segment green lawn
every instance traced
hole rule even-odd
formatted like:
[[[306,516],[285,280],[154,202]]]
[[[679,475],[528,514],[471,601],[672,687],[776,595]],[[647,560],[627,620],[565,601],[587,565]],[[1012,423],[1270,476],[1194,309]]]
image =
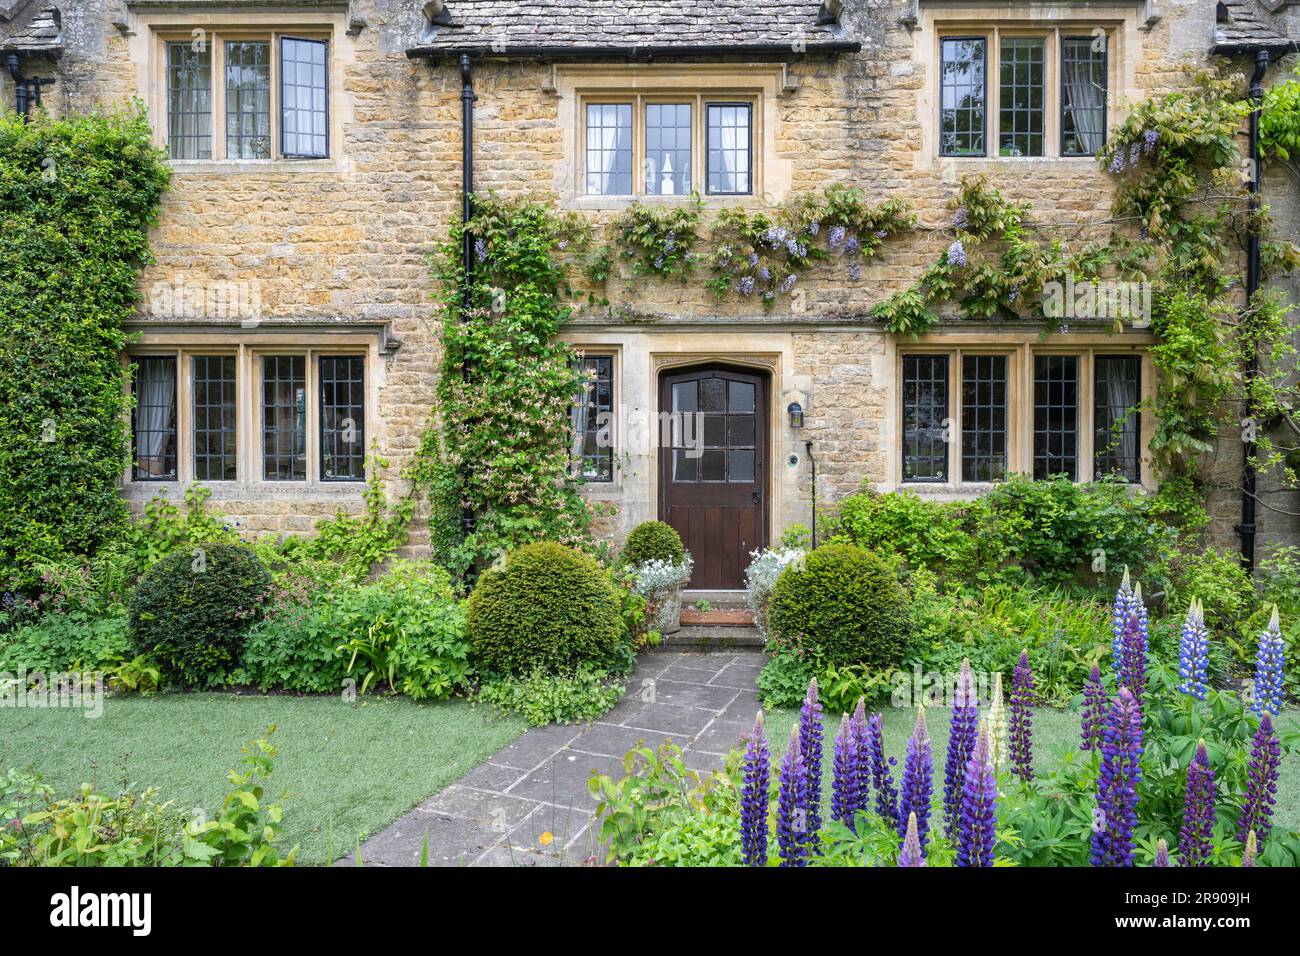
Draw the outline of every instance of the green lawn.
[[[354,706],[332,697],[240,696],[218,692],[106,699],[102,717],[90,720],[74,709],[0,709],[0,767],[35,767],[61,795],[91,780],[114,793],[124,773],[136,787],[159,786],[163,799],[174,799],[179,807],[215,809],[227,791],[226,770],[236,766],[243,742],[262,735],[270,724],[277,725],[273,740],[280,752],[271,781],[273,792],[286,787],[284,849],[299,843],[301,863],[325,863],[332,825],[334,854],[348,853],[358,839],[377,832],[406,811],[464,774],[528,729],[522,718],[498,716],[492,709],[459,701],[420,705],[405,699],[364,698]]]
[[[1064,747],[1076,747],[1079,739],[1079,717],[1073,712],[1039,707],[1034,716],[1034,762],[1037,769],[1050,768],[1054,754]],[[1278,790],[1275,824],[1283,828],[1300,830],[1300,754],[1283,758]],[[901,776],[906,741],[912,732],[916,718],[915,710],[887,707],[882,712],[884,742],[887,753],[899,759],[893,774],[896,787]],[[927,727],[932,739],[935,773],[935,794],[942,794],[945,755],[947,747],[949,710],[927,709]],[[767,732],[774,752],[773,767],[779,767],[777,753],[783,753],[792,727],[799,717],[797,710],[778,710],[765,713]],[[823,797],[829,814],[830,784],[832,778],[833,740],[838,731],[839,715],[827,715],[823,758]],[[1276,724],[1279,730],[1289,729],[1300,715],[1297,711],[1283,712]]]

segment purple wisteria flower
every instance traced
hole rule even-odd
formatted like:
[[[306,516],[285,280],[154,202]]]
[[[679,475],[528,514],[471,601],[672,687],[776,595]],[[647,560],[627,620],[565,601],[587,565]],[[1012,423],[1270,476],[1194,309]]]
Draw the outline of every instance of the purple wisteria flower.
[[[1126,152],[1122,147],[1115,150],[1108,168],[1109,172],[1116,174],[1123,172],[1126,167]]]
[[[807,786],[804,761],[800,751],[798,726],[791,728],[791,737],[781,762],[778,792],[777,817],[777,837],[782,866],[805,866],[808,853],[808,838],[806,800]]]
[[[748,255],[747,260],[748,264],[751,268],[757,266],[759,261],[759,257],[757,253],[752,252]]]
[[[850,729],[854,739],[854,745],[857,757],[856,765],[857,781],[855,792],[857,800],[855,810],[868,811],[871,788],[872,768],[872,749],[864,698],[859,697],[853,714],[850,720]]]
[[[1028,782],[1032,780],[1032,709],[1034,693],[1034,680],[1027,653],[1023,650],[1013,672],[1012,688],[1009,700],[1010,756],[1013,773],[1023,781]]]
[[[665,260],[664,256],[660,255],[654,259],[653,263],[653,267],[657,270],[661,270],[664,266]]]
[[[672,252],[676,247],[676,235],[675,231],[670,231],[665,235],[664,246],[665,252]]]
[[[964,658],[954,691],[948,746],[945,765],[944,806],[946,832],[950,835],[955,833],[960,813],[964,773],[974,747],[978,731],[978,705],[969,660]]]
[[[879,713],[869,716],[867,730],[869,752],[871,760],[872,782],[876,795],[875,805],[877,814],[892,825],[896,826],[898,819],[898,799],[893,782],[891,768],[896,762],[894,758],[886,758],[883,745],[882,724],[881,717]]]
[[[1169,854],[1167,841],[1163,838],[1159,838],[1152,866],[1157,867],[1166,868],[1170,866]]]
[[[792,273],[791,273],[782,281],[779,287],[779,291],[782,293],[789,293],[793,288],[797,281],[797,275]]]
[[[738,290],[741,295],[747,296],[753,293],[755,286],[755,280],[753,276],[746,275],[741,277],[738,282]]]
[[[1256,861],[1258,850],[1258,845],[1255,832],[1253,830],[1248,833],[1241,862],[1241,867],[1255,867]]]
[[[854,235],[850,235],[845,239],[844,250],[844,254],[850,256],[856,255],[860,250],[859,240]]]
[[[807,233],[811,236],[817,236],[820,231],[821,225],[819,221],[815,220],[807,226]]]
[[[952,265],[959,267],[965,267],[968,263],[968,258],[961,241],[957,240],[950,245],[947,251],[947,261]]]
[[[1211,856],[1217,791],[1214,774],[1210,764],[1204,741],[1200,741],[1187,772],[1183,823],[1179,837],[1179,852],[1180,864],[1184,867],[1199,867],[1207,865]]]
[[[798,728],[801,754],[805,763],[805,774],[807,786],[807,796],[805,802],[809,840],[813,840],[821,825],[821,812],[823,741],[822,707],[819,701],[819,689],[815,677],[810,682],[801,710]]]
[[[1275,604],[1269,623],[1261,637],[1257,653],[1254,687],[1255,698],[1251,708],[1254,713],[1279,715],[1283,701],[1284,647],[1280,626],[1278,609]]]
[[[1137,142],[1130,144],[1128,158],[1128,164],[1131,166],[1136,167],[1139,161],[1141,147]]]
[[[989,744],[985,734],[979,733],[964,775],[962,791],[961,815],[957,831],[957,848],[956,865],[960,867],[989,867],[993,865],[996,836],[996,782],[989,755]]]
[[[926,728],[924,706],[918,708],[917,720],[912,734],[907,743],[903,774],[901,780],[898,819],[898,830],[900,838],[905,837],[907,828],[903,823],[903,819],[914,818],[918,829],[920,847],[923,855],[929,828],[929,819],[933,785],[933,764],[931,739]]]
[[[1140,760],[1143,748],[1143,731],[1141,710],[1129,687],[1121,687],[1108,713],[1101,748],[1102,754],[1093,831],[1091,837],[1091,861],[1093,866],[1133,866],[1134,831],[1137,821],[1137,788],[1141,778]]]
[[[923,867],[927,866],[921,844],[916,816],[913,812],[909,817],[902,845],[897,862],[898,867]]]
[[[758,277],[765,283],[771,280],[771,273],[768,267],[765,266],[759,269]]]
[[[849,263],[847,271],[848,277],[850,281],[859,281],[861,274],[860,264],[856,261]]]
[[[1194,599],[1190,605],[1180,635],[1179,662],[1179,673],[1180,681],[1176,688],[1181,692],[1202,701],[1206,699],[1208,687],[1208,635],[1200,602]]]
[[[847,232],[844,226],[840,225],[834,225],[829,228],[827,241],[830,249],[835,250],[840,248],[843,244],[845,240]]]
[[[487,258],[487,246],[486,241],[482,238],[477,238],[474,243],[474,250],[477,261],[482,262]]]
[[[1271,830],[1273,809],[1275,803],[1280,769],[1280,745],[1269,715],[1263,714],[1253,739],[1252,749],[1248,765],[1244,801],[1237,833],[1238,839],[1244,842],[1251,833],[1255,834],[1261,843],[1266,840]]]
[[[1105,720],[1106,706],[1106,698],[1098,665],[1094,664],[1086,681],[1083,693],[1082,724],[1082,735],[1081,750],[1091,750],[1100,748]]]
[[[765,866],[767,859],[770,763],[770,750],[765,733],[762,710],[757,713],[753,729],[749,736],[742,764],[743,781],[740,810],[742,857],[746,866]]]
[[[843,823],[851,830],[855,830],[855,815],[860,805],[858,793],[859,779],[858,741],[849,714],[844,714],[834,743],[833,756],[832,819]]]
[[[774,249],[778,248],[784,244],[788,238],[788,232],[784,227],[774,226],[766,229],[762,236],[762,241],[769,246]]]
[[[954,213],[952,220],[952,228],[959,230],[965,230],[969,224],[969,214],[966,206],[963,205],[958,207]]]
[[[1144,153],[1149,153],[1153,151],[1159,138],[1159,131],[1156,129],[1146,129],[1143,134],[1143,144],[1142,148]]]

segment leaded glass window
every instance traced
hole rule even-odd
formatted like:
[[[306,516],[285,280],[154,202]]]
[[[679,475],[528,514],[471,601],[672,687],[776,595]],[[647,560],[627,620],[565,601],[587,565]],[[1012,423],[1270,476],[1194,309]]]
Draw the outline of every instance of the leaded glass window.
[[[237,478],[237,456],[236,358],[232,356],[195,356],[192,361],[192,398],[194,479],[201,481],[231,481]]]
[[[299,481],[306,479],[306,361],[303,355],[262,356],[262,404],[263,476],[266,480]]]
[[[320,356],[319,361],[319,398],[321,445],[320,457],[321,481],[363,481],[365,477],[365,357],[358,356]]]
[[[692,130],[692,108],[690,103],[668,104],[651,103],[645,106],[646,141],[645,174],[646,193],[653,195],[688,195],[692,188],[691,152]]]
[[[1066,37],[1062,39],[1061,54],[1062,156],[1093,156],[1104,146],[1106,138],[1107,66],[1106,36],[1100,35],[1095,37]]]
[[[294,158],[324,158],[328,156],[328,93],[327,70],[328,46],[327,41],[280,37],[281,143],[283,156]]]
[[[944,38],[941,45],[940,102],[940,153],[946,156],[981,156],[985,154],[986,39],[978,38]]]
[[[586,163],[587,193],[594,195],[628,195],[632,193],[632,105],[628,103],[615,104],[589,104],[587,108],[586,129]]]
[[[750,104],[707,104],[707,167],[706,186],[708,194],[747,194],[751,192],[752,159],[752,110]]]
[[[135,403],[132,415],[132,479],[138,481],[177,480],[177,360],[172,356],[135,358],[132,386]]]
[[[1078,470],[1079,362],[1078,356],[1036,356],[1034,362],[1034,396],[1033,473],[1034,479],[1044,479],[1064,473],[1070,480],[1077,480]]]
[[[225,74],[226,156],[232,159],[269,159],[271,155],[271,116],[270,43],[265,41],[227,41],[225,45]]]
[[[1140,398],[1140,359],[1136,356],[1096,356],[1094,367],[1094,477],[1117,473],[1132,482],[1140,481],[1140,415],[1138,409]]]
[[[1007,357],[1003,355],[967,355],[962,357],[962,481],[990,482],[1004,479],[1007,475]]]
[[[211,48],[207,43],[171,42],[166,44],[167,64],[166,71],[168,139],[169,157],[181,160],[203,160],[212,158],[212,89]]]
[[[1000,75],[999,98],[1000,128],[999,143],[1001,156],[1042,156],[1044,151],[1045,87],[1045,40],[1041,38],[1002,38],[1000,45]]]
[[[903,398],[902,419],[903,441],[903,481],[942,482],[948,479],[949,409],[949,357],[945,355],[905,355],[903,359]]]
[[[612,424],[613,406],[613,358],[609,356],[584,356],[580,362],[582,377],[580,391],[571,409],[571,427],[574,438],[573,460],[575,475],[588,482],[613,482],[614,453]]]

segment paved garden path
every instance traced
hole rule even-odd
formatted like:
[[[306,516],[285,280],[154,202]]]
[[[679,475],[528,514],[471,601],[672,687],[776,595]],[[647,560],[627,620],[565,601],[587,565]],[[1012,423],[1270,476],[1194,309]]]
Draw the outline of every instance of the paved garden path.
[[[596,802],[588,793],[587,782],[593,770],[619,778],[624,754],[640,742],[654,747],[669,739],[683,748],[686,765],[701,772],[716,769],[743,732],[751,728],[757,708],[756,680],[765,658],[758,650],[700,651],[662,650],[643,654],[623,699],[599,721],[588,725],[552,725],[531,730],[494,756],[360,846],[364,865],[417,866],[427,834],[430,865],[547,865],[578,863],[597,852],[592,823]],[[339,860],[340,866],[353,864],[355,855]]]

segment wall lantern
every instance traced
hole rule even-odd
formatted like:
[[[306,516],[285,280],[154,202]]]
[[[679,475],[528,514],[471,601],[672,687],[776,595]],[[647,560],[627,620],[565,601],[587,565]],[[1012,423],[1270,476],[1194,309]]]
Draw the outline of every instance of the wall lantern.
[[[804,427],[804,412],[802,407],[796,400],[787,406],[787,411],[789,418],[790,427],[794,429],[800,429]]]

